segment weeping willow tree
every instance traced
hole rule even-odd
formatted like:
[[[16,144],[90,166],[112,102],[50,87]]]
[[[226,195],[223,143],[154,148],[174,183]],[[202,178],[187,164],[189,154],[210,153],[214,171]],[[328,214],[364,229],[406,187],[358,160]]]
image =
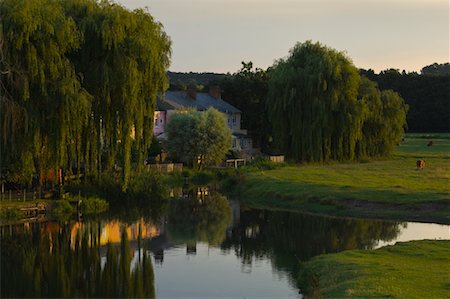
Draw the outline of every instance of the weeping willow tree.
[[[290,52],[289,56],[276,62],[270,72],[269,88],[267,104],[268,115],[273,127],[274,140],[289,157],[297,161],[305,161],[352,160],[366,155],[370,146],[364,144],[370,141],[363,137],[365,122],[370,113],[370,104],[358,97],[361,83],[361,79],[356,68],[345,54],[317,43],[307,42],[296,45]],[[389,140],[379,152],[389,153],[393,150],[392,144],[398,142],[399,132],[403,132],[404,119],[402,116],[405,111],[394,117],[393,109],[404,107],[403,100],[395,96],[390,92],[383,92],[386,104],[392,108],[377,110],[371,117],[379,117],[386,122],[384,137],[388,136]],[[378,139],[376,135],[370,138]],[[374,101],[371,105],[377,105]]]
[[[365,157],[380,157],[388,155],[393,152],[395,147],[403,136],[406,123],[406,118],[408,107],[398,93],[391,90],[380,91],[376,83],[362,76],[359,91],[359,99],[363,102],[366,107],[366,118],[363,127],[363,138],[358,146],[358,156]]]
[[[151,15],[143,10],[130,11],[119,5],[108,1],[80,0],[54,1],[48,0],[5,0],[0,2],[1,22],[1,64],[2,120],[1,124],[2,140],[2,165],[21,174],[42,173],[50,168],[55,169],[62,167],[70,170],[72,164],[85,165],[87,173],[98,174],[117,165],[122,168],[123,188],[126,189],[129,181],[133,152],[138,170],[141,166],[152,137],[153,116],[156,96],[168,86],[166,72],[170,62],[170,40],[159,23],[154,21]]]
[[[151,143],[154,108],[157,94],[165,90],[168,85],[166,74],[170,61],[170,40],[163,30],[162,25],[154,21],[151,15],[143,10],[130,11],[117,4],[106,2],[97,3],[89,0],[71,0],[64,3],[68,15],[72,16],[84,37],[81,49],[73,54],[73,59],[77,72],[83,73],[83,85],[94,98],[91,121],[85,131],[92,138],[85,138],[86,146],[93,149],[86,159],[91,170],[102,170],[102,160],[106,170],[111,169],[117,161],[123,167],[124,189],[128,184],[130,174],[132,149],[136,154],[137,167],[140,168],[143,163],[145,153]]]
[[[11,176],[23,181],[31,180],[31,175],[38,174],[42,180],[44,171],[58,168],[67,163],[69,158],[75,147],[74,141],[80,133],[89,115],[91,104],[91,97],[82,88],[67,54],[80,46],[81,37],[72,18],[68,20],[58,2],[42,0],[24,1],[5,0],[0,2],[1,32],[1,129],[2,134],[1,161],[2,166],[7,165]]]

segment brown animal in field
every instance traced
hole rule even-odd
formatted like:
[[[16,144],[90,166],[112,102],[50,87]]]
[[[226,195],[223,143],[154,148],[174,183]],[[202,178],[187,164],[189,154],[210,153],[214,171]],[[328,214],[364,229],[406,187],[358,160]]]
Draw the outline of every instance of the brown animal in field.
[[[433,145],[433,141],[428,141],[430,142],[426,145],[429,147]]]
[[[425,166],[425,161],[423,160],[417,160],[416,164],[417,168],[417,170],[423,170]]]

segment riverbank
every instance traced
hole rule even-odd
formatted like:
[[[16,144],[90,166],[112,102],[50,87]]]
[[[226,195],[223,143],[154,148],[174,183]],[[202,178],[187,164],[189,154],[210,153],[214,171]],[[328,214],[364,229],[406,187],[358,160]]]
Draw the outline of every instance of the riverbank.
[[[60,200],[39,199],[30,201],[0,201],[0,224],[13,224],[25,222],[37,222],[52,219],[62,220],[67,219],[80,212],[83,214],[98,214],[108,210],[109,204],[106,200],[95,197],[80,197],[66,196],[66,199]]]
[[[320,165],[290,165],[272,170],[248,172],[243,174],[238,189],[240,199],[251,206],[263,208],[293,209],[309,212],[329,215],[431,222],[450,223],[450,134],[444,134],[429,136],[415,134],[407,136],[392,158],[364,163],[351,163]],[[425,160],[426,165],[424,170],[416,170],[416,162],[419,158]],[[433,146],[427,146],[428,142],[433,140]]]
[[[433,241],[426,240],[401,243],[375,250],[353,250],[318,256],[302,264],[299,279],[301,291],[313,298],[373,297],[408,298],[445,298],[449,297],[448,268],[450,261],[449,241]]]

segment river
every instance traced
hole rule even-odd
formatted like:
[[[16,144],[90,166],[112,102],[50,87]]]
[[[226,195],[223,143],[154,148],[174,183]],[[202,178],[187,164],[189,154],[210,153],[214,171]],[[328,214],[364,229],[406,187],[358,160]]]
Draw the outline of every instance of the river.
[[[241,206],[238,201],[229,201],[223,196],[214,192],[204,192],[194,197],[186,197],[150,204],[146,207],[132,207],[113,209],[107,214],[92,218],[80,218],[57,222],[28,223],[1,227],[1,297],[142,297],[173,298],[297,298],[301,297],[295,278],[303,262],[319,254],[333,253],[353,249],[373,249],[403,241],[427,239],[450,239],[450,225],[327,217],[290,212],[261,210]]]

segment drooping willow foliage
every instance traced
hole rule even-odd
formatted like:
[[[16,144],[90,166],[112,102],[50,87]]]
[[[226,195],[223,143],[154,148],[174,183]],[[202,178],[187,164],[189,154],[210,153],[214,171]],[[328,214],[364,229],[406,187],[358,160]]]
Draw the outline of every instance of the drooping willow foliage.
[[[170,62],[170,40],[163,30],[162,25],[154,20],[150,14],[143,10],[130,11],[119,5],[108,1],[80,0],[54,1],[48,0],[2,0],[0,4],[0,30],[1,100],[2,168],[8,170],[11,178],[17,173],[17,180],[24,181],[24,176],[39,175],[42,181],[45,171],[62,167],[70,170],[75,163],[79,170],[82,164],[88,173],[97,174],[118,165],[123,169],[124,189],[128,183],[133,155],[139,168],[151,141],[153,117],[156,96],[168,86],[166,72]]]
[[[405,124],[406,108],[401,98],[396,94],[390,91],[381,93],[378,98],[383,98],[383,109],[371,110],[371,105],[376,105],[369,96],[363,93],[364,89],[360,87],[362,82],[357,70],[348,57],[342,53],[317,43],[307,42],[296,45],[291,51],[288,58],[279,60],[270,71],[269,90],[267,104],[267,109],[273,129],[274,138],[286,155],[297,161],[304,161],[353,160],[360,157],[383,155],[391,152],[394,146],[399,140]],[[380,141],[381,136],[369,135],[370,120],[379,118],[383,124],[385,130],[382,137],[388,139]],[[371,150],[370,139],[377,139],[379,149]]]

